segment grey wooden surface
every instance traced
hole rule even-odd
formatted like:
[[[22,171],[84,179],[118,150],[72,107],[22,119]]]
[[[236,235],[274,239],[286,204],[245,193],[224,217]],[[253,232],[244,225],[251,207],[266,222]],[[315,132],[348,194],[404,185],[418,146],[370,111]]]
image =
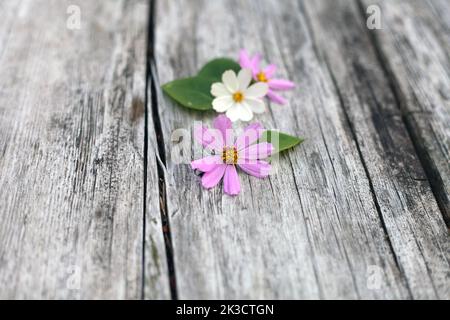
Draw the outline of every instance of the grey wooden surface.
[[[373,1],[365,0],[364,4],[375,3],[380,5],[387,31],[381,32],[374,32],[374,44],[379,53],[379,58],[394,89],[405,124],[413,139],[417,153],[422,162],[446,221],[450,224],[450,90],[450,2],[437,0],[394,1],[390,3],[386,1]]]
[[[266,1],[262,3],[233,1],[158,2],[156,13],[156,80],[163,83],[177,77],[191,75],[212,56],[222,55],[235,56],[241,47],[264,54],[270,61],[279,63],[281,74],[295,81],[298,85],[286,107],[271,106],[270,112],[258,118],[268,128],[275,128],[308,138],[305,144],[281,157],[279,174],[264,181],[243,177],[242,195],[234,199],[222,194],[222,190],[202,191],[199,182],[188,167],[167,162],[166,181],[178,294],[182,298],[449,298],[448,257],[448,231],[403,120],[388,78],[382,66],[358,3],[349,1],[289,2]],[[208,121],[212,114],[202,115],[176,107],[169,99],[160,95],[158,104],[164,137],[165,152],[170,156],[170,135],[173,129],[189,127],[192,118]],[[368,273],[378,268],[382,270],[380,287],[375,291],[368,283]]]
[[[143,246],[144,202],[143,194],[147,31],[149,4],[145,1],[2,1],[0,5],[0,151],[0,298],[124,298],[141,299],[144,283],[148,298],[170,298],[159,210],[159,192],[150,190],[147,198],[146,237],[150,241]],[[68,5],[77,5],[81,10],[81,30],[66,28]],[[149,183],[156,183],[156,177],[150,168]],[[144,254],[146,267],[144,273],[143,264]],[[154,161],[148,164],[155,167]]]
[[[63,298],[196,299],[237,298],[414,299],[450,299],[449,234],[445,219],[449,222],[450,76],[450,2],[443,0],[398,0],[240,1],[234,0],[106,1],[1,1],[0,11],[0,298]],[[224,195],[220,187],[205,191],[188,165],[174,161],[184,143],[171,134],[177,129],[190,129],[194,120],[212,121],[214,112],[202,114],[179,107],[163,94],[159,85],[173,79],[194,74],[207,61],[220,55],[236,58],[240,47],[253,52],[260,52],[279,67],[279,75],[295,81],[298,87],[287,95],[290,102],[286,106],[270,105],[268,112],[256,118],[268,128],[275,128],[308,139],[300,146],[280,156],[278,172],[264,181],[241,174],[242,192],[237,198]],[[382,30],[369,30],[366,26],[366,7],[375,3],[381,8]],[[68,5],[77,5],[81,11],[81,30],[71,30],[66,27]],[[187,147],[186,163],[198,146]]]

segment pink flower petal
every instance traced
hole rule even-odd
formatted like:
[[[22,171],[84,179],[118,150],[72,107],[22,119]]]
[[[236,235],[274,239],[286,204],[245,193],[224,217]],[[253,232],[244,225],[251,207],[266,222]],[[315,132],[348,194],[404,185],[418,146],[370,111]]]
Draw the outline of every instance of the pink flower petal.
[[[268,83],[270,88],[274,90],[286,90],[293,89],[295,86],[296,85],[292,82],[288,80],[282,79],[270,79]]]
[[[224,146],[224,140],[220,131],[215,129],[209,129],[208,127],[201,125],[197,125],[194,129],[194,137],[198,143],[202,144],[203,147],[210,150],[214,150],[221,151]]]
[[[217,165],[214,169],[210,171],[205,173],[202,178],[202,186],[205,188],[209,189],[215,187],[220,181],[224,175],[227,165],[225,164],[220,164],[222,165]]]
[[[238,151],[244,149],[258,140],[264,131],[264,130],[261,124],[257,123],[253,123],[245,128],[243,133],[236,139],[236,141],[235,145]]]
[[[239,63],[242,69],[243,68],[247,68],[252,69],[252,62],[248,53],[246,49],[242,49],[240,50],[239,59]]]
[[[258,178],[263,178],[268,176],[271,170],[271,166],[268,162],[264,161],[257,161],[256,163],[250,164],[239,164],[239,167],[248,174],[254,176]]]
[[[259,66],[262,56],[261,58],[261,54],[255,54],[251,59],[251,61],[254,67],[258,67],[259,70]]]
[[[283,105],[287,103],[287,100],[279,95],[275,93],[274,92],[273,90],[269,90],[267,94],[267,96],[271,101],[281,105]]]
[[[203,172],[207,172],[211,171],[217,167],[219,165],[223,164],[221,157],[219,155],[215,155],[213,156],[208,156],[191,162],[191,166],[195,171],[195,169],[199,170]]]
[[[226,145],[231,145],[233,142],[232,121],[227,116],[223,115],[219,115],[214,119],[213,124],[214,128],[215,128],[221,132],[223,144]]]
[[[261,71],[263,71],[266,77],[270,79],[275,73],[277,68],[274,64],[271,64],[267,66]]]
[[[253,160],[262,159],[266,158],[270,156],[274,150],[274,148],[272,144],[267,142],[262,142],[260,143],[251,145],[248,147],[238,152],[238,162],[239,164],[244,163],[248,164],[249,163],[255,163],[255,161],[247,161],[249,160]]]
[[[234,165],[228,165],[225,171],[224,180],[224,192],[227,194],[231,195],[235,195],[239,194],[240,190],[240,183],[236,168]]]
[[[258,73],[260,68],[259,67],[261,59],[261,55],[260,54],[256,54],[252,59],[251,57],[251,68],[253,75],[253,77],[256,77],[257,72]]]

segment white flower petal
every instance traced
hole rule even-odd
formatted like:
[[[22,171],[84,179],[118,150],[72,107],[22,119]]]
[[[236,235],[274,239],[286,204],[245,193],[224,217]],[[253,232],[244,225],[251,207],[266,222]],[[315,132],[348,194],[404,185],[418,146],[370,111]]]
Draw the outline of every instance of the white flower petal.
[[[268,91],[269,87],[268,87],[267,83],[261,82],[259,82],[252,85],[245,91],[244,95],[247,97],[260,98],[266,95]]]
[[[236,92],[238,89],[239,85],[238,80],[236,74],[233,70],[228,70],[224,72],[222,76],[222,81],[228,90],[232,93]]]
[[[239,71],[237,78],[238,78],[239,86],[239,90],[241,91],[245,91],[248,87],[252,79],[252,73],[250,69],[244,68]]]
[[[243,121],[250,121],[253,117],[253,113],[251,109],[248,104],[244,102],[245,103],[241,103],[242,109],[241,107],[240,114],[240,119]]]
[[[218,112],[224,112],[230,108],[234,103],[232,96],[224,96],[216,98],[215,98],[212,103],[213,107],[214,110]]]
[[[245,104],[239,103],[240,104],[235,104],[230,108],[227,110],[226,115],[233,122],[238,120],[247,121],[251,120],[253,118],[253,114],[249,106]]]
[[[255,98],[246,98],[245,101],[249,106],[252,112],[255,113],[261,113],[265,112],[265,104],[263,100]]]
[[[219,83],[213,83],[211,87],[211,94],[216,97],[231,95],[231,92],[227,89],[223,83],[217,82]]]
[[[229,108],[226,113],[226,116],[233,122],[237,121],[239,118],[239,106],[236,104],[235,104]]]

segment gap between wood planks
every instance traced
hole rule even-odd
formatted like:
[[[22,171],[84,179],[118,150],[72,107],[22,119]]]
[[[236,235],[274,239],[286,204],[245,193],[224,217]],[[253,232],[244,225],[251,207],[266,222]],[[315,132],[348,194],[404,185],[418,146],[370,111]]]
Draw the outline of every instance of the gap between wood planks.
[[[152,112],[152,120],[156,135],[157,147],[157,152],[156,156],[159,196],[159,205],[161,217],[161,222],[168,268],[168,279],[170,288],[171,298],[177,301],[178,297],[176,286],[176,278],[171,236],[169,219],[167,212],[165,177],[164,172],[166,164],[166,158],[164,148],[164,138],[161,126],[158,109],[158,103],[156,82],[157,74],[154,51],[155,31],[155,16],[156,0],[149,0],[148,24],[147,29],[147,52],[146,75],[145,110],[145,118],[144,125],[145,129],[144,138],[144,182],[143,195],[144,199],[143,214],[143,242],[142,271],[142,279],[141,298],[145,300],[145,255],[146,213],[147,207],[146,203],[147,195],[148,137],[148,126],[149,112]],[[151,93],[151,102],[148,96],[149,89]],[[151,110],[149,110],[149,101],[151,105]]]

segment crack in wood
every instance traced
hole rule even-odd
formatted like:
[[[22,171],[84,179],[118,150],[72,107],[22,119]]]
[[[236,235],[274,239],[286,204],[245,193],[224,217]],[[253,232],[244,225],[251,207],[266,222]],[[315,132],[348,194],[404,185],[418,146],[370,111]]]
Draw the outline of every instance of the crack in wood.
[[[151,93],[150,101],[146,100],[145,119],[145,154],[144,158],[147,162],[148,152],[148,124],[149,112],[152,113],[153,126],[156,134],[157,150],[158,154],[156,156],[159,195],[160,199],[160,209],[162,229],[165,245],[168,270],[169,285],[172,299],[177,300],[178,296],[176,286],[176,278],[170,227],[169,217],[167,213],[167,204],[166,185],[164,169],[166,165],[166,158],[164,146],[164,136],[161,127],[161,122],[158,111],[157,82],[157,71],[154,54],[155,28],[155,14],[156,0],[150,0],[148,26],[147,57],[147,77],[146,75],[147,86],[146,95],[148,95],[148,85]],[[144,199],[146,199],[147,185],[147,165],[145,165],[144,174]],[[143,277],[143,293],[144,289],[145,276]],[[151,105],[151,111],[148,110],[149,102]],[[145,266],[145,256],[143,262]]]
[[[367,167],[366,161],[361,150],[361,149],[353,123],[350,118],[341,91],[327,57],[323,56],[318,49],[313,29],[308,12],[300,1],[300,4],[304,12],[305,20],[313,41],[312,46],[317,59],[322,60],[329,74],[333,86],[337,95],[339,102],[342,111],[348,128],[353,141],[356,147],[359,158],[369,185],[371,196],[380,220],[380,223],[396,267],[401,275],[406,285],[410,298],[411,296],[411,289],[407,284],[407,280],[404,276],[402,269],[392,243],[376,194],[370,173]],[[326,149],[331,161],[330,155],[328,151],[328,147]],[[323,138],[322,128],[319,126]],[[333,171],[336,176],[336,173],[333,165]],[[326,146],[325,139],[324,141]]]
[[[425,172],[432,191],[447,227],[450,227],[450,213],[448,212],[448,196],[445,191],[445,187],[439,170],[435,167],[434,162],[423,145],[420,141],[420,135],[416,132],[415,128],[413,115],[418,114],[431,114],[431,111],[425,110],[409,110],[405,108],[406,98],[403,93],[387,58],[375,33],[366,28],[366,32],[374,50],[379,65],[384,73],[395,100],[395,104],[402,114],[401,118],[420,162]],[[361,0],[355,0],[360,12],[363,22],[366,17],[364,6]]]
[[[338,85],[334,74],[328,63],[327,59],[325,57],[325,64],[327,68],[331,78],[339,100],[343,113],[352,136],[354,142],[362,165],[368,182],[372,197],[374,203],[376,208],[385,237],[394,260],[396,266],[402,276],[407,288],[410,298],[412,295],[411,290],[408,283],[398,259],[397,255],[392,243],[382,212],[375,190],[370,173],[367,166],[366,161],[361,150],[361,147],[357,138],[356,132],[353,124],[346,109],[345,103],[342,94]]]

